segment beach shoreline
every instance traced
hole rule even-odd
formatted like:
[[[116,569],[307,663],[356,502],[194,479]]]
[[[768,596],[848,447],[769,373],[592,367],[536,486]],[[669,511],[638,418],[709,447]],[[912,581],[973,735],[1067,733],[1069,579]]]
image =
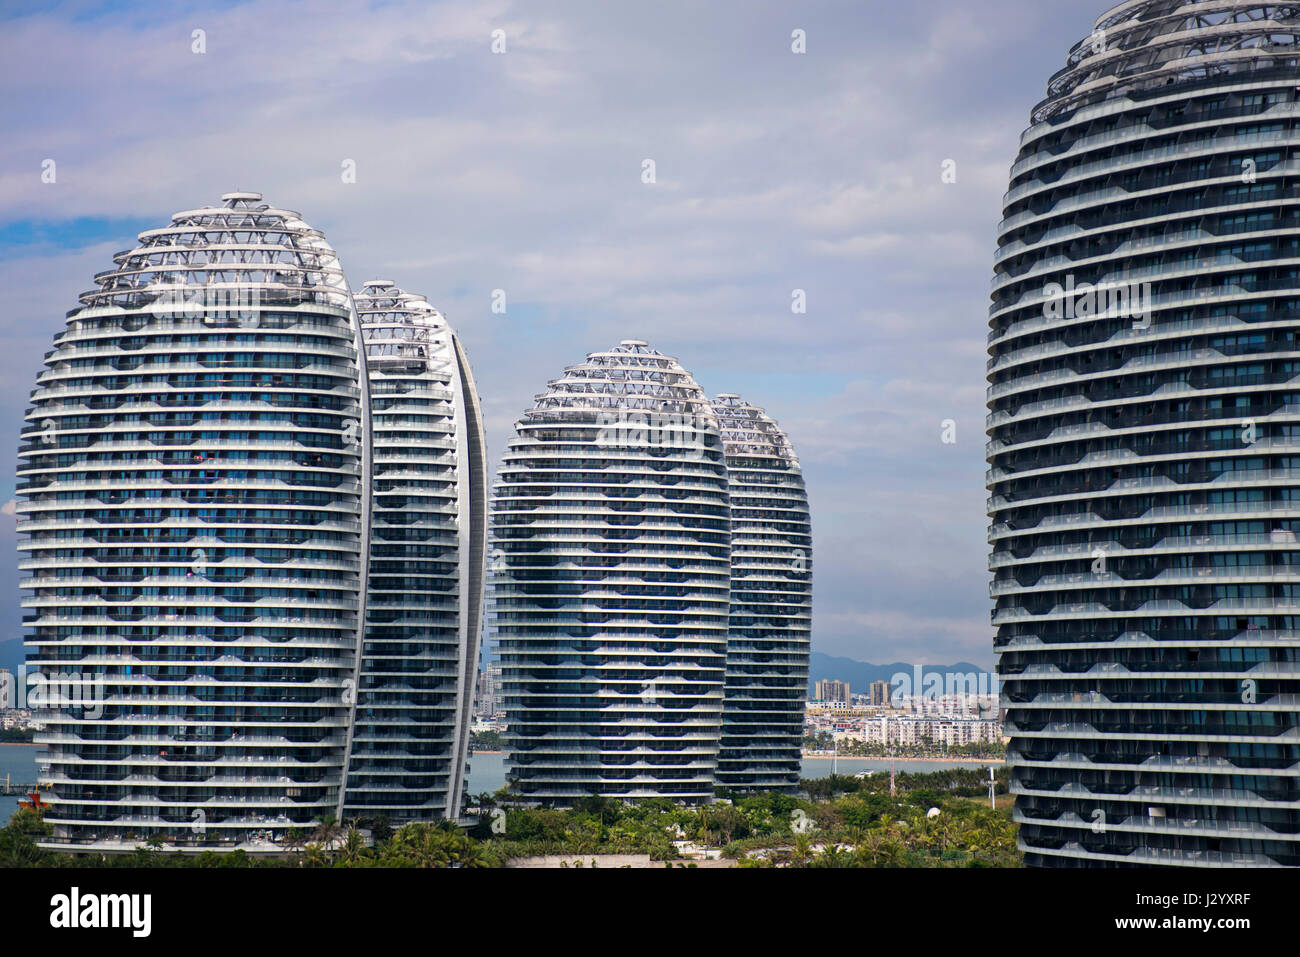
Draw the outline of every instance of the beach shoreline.
[[[954,763],[970,764],[974,763],[1005,764],[1005,758],[991,757],[910,757],[870,756],[838,754],[806,751],[801,754],[804,759],[813,759],[884,762],[890,761],[901,762]]]
[[[850,755],[804,751],[800,756],[805,759],[824,759],[829,760],[833,758],[850,761],[874,761],[883,762],[892,760],[898,762],[961,763],[976,763],[1005,764],[1005,758],[989,757],[950,756],[946,757],[902,757]],[[475,749],[467,756],[486,755],[503,755],[504,751]]]
[[[853,761],[880,761],[946,763],[976,763],[1005,764],[1005,758],[989,757],[965,757],[959,756],[937,757],[903,757],[847,755],[804,751],[800,756],[805,759],[835,759]],[[505,751],[476,749],[467,756],[486,755],[503,755]]]

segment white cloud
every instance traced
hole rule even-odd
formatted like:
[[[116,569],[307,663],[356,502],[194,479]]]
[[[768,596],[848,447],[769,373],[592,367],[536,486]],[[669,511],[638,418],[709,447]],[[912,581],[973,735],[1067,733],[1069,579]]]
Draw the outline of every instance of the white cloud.
[[[0,159],[0,221],[153,217],[212,201],[229,188],[257,189],[327,231],[354,283],[381,274],[430,297],[462,332],[485,400],[491,454],[499,455],[514,420],[559,369],[636,331],[695,371],[709,391],[738,391],[778,412],[806,465],[818,534],[817,649],[878,661],[907,639],[988,661],[986,570],[983,566],[983,342],[994,227],[1018,135],[1046,80],[1092,23],[1073,0],[1018,0],[1015,13],[942,0],[918,18],[914,9],[829,0],[801,9],[810,52],[789,53],[789,7],[783,0],[667,0],[653,5],[487,0],[454,3],[270,0],[256,5],[144,6],[122,16],[72,19],[58,9],[3,22],[9,56],[0,86],[7,112]],[[0,262],[6,307],[0,318],[0,447],[14,448],[27,393],[64,312],[133,235],[89,248],[7,253]],[[931,616],[924,596],[935,580],[947,583],[950,617]],[[859,546],[887,541],[908,559],[892,569]],[[938,423],[949,416],[962,423],[958,447],[939,446]],[[508,315],[489,313],[492,289],[509,290]],[[43,157],[58,159],[58,184],[38,182]],[[358,183],[344,186],[338,174],[344,157],[357,160]],[[808,290],[808,315],[790,313],[791,289]],[[939,163],[958,159],[958,184],[939,183]],[[208,54],[189,52],[195,25],[208,31]],[[643,158],[656,159],[659,183],[640,183]],[[508,53],[491,54],[491,30],[506,30]]]

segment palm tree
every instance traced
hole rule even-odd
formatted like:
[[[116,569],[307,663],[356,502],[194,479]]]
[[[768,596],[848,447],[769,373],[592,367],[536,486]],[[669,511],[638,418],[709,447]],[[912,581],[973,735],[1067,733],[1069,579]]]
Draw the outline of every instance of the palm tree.
[[[327,865],[327,860],[321,845],[315,842],[310,842],[305,845],[305,861],[307,865],[312,867],[323,866]]]
[[[856,849],[860,845],[866,840],[868,832],[860,826],[854,825],[847,827],[844,831],[844,839]]]
[[[902,851],[904,847],[900,841],[890,833],[882,831],[874,831],[867,839],[867,854],[871,857],[871,867],[897,867],[902,858]]]
[[[481,845],[449,825],[414,822],[399,829],[390,843],[383,864],[390,866],[410,866],[428,868],[461,867],[488,867]]]
[[[806,834],[797,834],[794,838],[794,845],[791,862],[792,867],[806,867],[812,858],[812,841],[810,836]]]
[[[343,830],[332,813],[320,817],[318,826],[312,836],[312,841],[318,845],[323,852],[333,852],[333,845]]]
[[[584,821],[578,825],[575,830],[568,832],[567,836],[570,844],[575,852],[581,854],[594,852],[599,848],[601,833],[601,826],[595,821]]]
[[[354,820],[347,828],[341,849],[341,855],[346,866],[355,867],[363,860],[366,854],[365,842]]]
[[[831,843],[823,852],[812,865],[816,867],[845,868],[852,866],[852,857],[837,844]]]
[[[941,852],[947,851],[951,839],[953,824],[951,819],[946,816],[936,820],[934,829],[936,838],[939,844]]]
[[[286,832],[282,842],[285,849],[291,853],[297,851],[301,851],[306,843],[306,836],[301,828],[295,827],[291,828]]]

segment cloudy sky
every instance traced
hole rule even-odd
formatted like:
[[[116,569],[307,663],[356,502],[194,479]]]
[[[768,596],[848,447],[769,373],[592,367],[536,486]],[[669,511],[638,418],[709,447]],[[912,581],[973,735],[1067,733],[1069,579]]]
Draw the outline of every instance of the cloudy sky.
[[[991,261],[1006,175],[1031,106],[1106,3],[1074,0],[752,0],[357,2],[0,2],[0,338],[0,444],[12,464],[27,393],[66,311],[137,232],[235,189],[254,190],[326,231],[354,285],[381,276],[429,297],[462,333],[484,400],[491,456],[499,457],[517,416],[560,368],[626,338],[641,338],[681,360],[709,393],[739,392],[782,422],[805,466],[815,529],[814,650],[863,660],[992,664],[983,490],[984,346]],[[0,517],[0,639],[18,636],[11,465],[0,474]],[[506,290],[507,314],[491,312],[494,289]],[[793,290],[806,290],[807,313],[792,312]],[[956,443],[941,442],[941,422],[956,421]],[[792,31],[805,31],[806,54],[792,52]],[[943,183],[944,161],[955,162],[956,183]],[[646,159],[654,162],[655,183],[642,182]],[[56,182],[41,182],[51,159]]]

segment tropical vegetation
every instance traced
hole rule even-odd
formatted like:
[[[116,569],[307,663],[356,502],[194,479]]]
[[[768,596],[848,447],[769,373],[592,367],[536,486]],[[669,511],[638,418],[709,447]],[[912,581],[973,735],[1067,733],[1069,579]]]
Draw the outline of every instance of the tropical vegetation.
[[[630,804],[596,796],[565,810],[525,807],[504,791],[477,796],[471,811],[472,827],[416,823],[394,829],[384,820],[339,822],[327,817],[286,837],[284,854],[271,857],[235,852],[185,855],[170,852],[160,839],[142,843],[132,855],[70,855],[42,849],[37,842],[52,830],[37,811],[21,809],[0,832],[0,867],[354,867],[483,868],[550,854],[586,860],[604,854],[643,855],[666,865],[710,857],[742,867],[1017,867],[1021,861],[1006,791],[1006,770],[997,772],[998,808],[988,807],[986,771],[955,768],[928,774],[898,773],[892,794],[888,775],[840,776],[804,780],[802,794],[721,795],[716,803],[692,808],[661,800]]]

